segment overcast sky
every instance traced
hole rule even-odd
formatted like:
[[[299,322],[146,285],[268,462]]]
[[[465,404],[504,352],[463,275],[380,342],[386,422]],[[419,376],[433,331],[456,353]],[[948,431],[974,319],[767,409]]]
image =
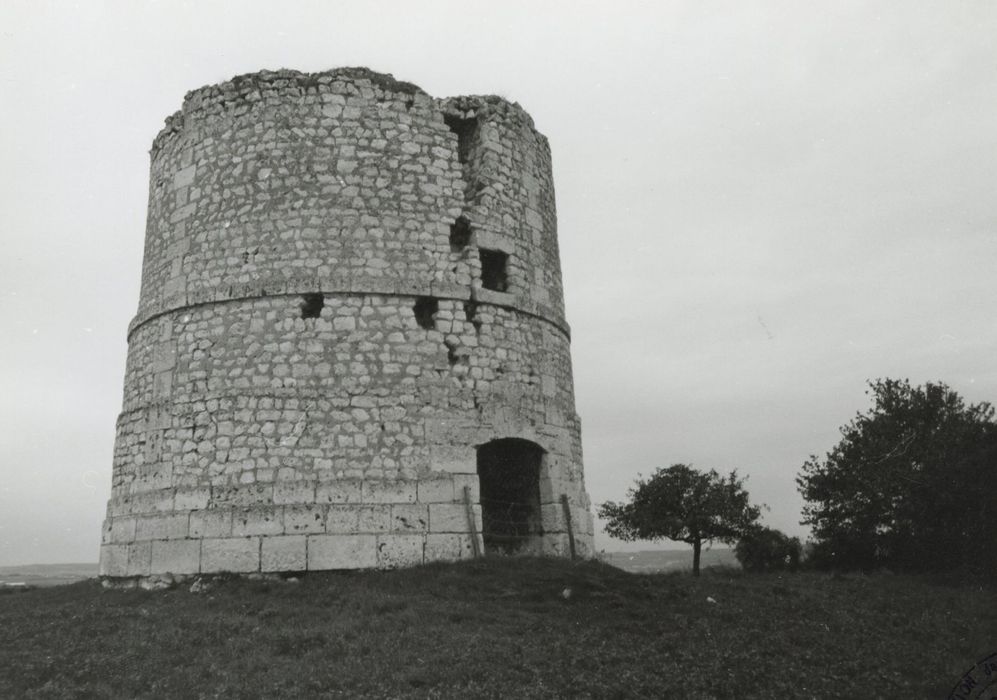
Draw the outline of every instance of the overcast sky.
[[[434,96],[495,93],[523,104],[552,145],[564,279],[588,489],[594,503],[623,498],[636,475],[678,462],[744,473],[754,501],[768,504],[765,523],[803,535],[794,477],[809,454],[823,454],[837,442],[839,427],[867,406],[866,381],[879,376],[944,381],[972,401],[997,401],[997,2],[488,2],[49,2],[3,0],[0,9],[0,564],[96,560],[104,508],[110,489],[115,418],[120,409],[128,322],[137,309],[151,140],[188,90],[247,72],[284,67],[310,71],[361,64],[417,84]],[[597,547],[621,547],[600,535]]]

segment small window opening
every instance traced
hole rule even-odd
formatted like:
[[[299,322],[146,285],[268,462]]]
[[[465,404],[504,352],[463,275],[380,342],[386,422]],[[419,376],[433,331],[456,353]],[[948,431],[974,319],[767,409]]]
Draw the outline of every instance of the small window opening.
[[[507,270],[508,254],[495,250],[480,249],[479,251],[482,268],[482,286],[486,289],[502,292],[506,292],[508,287]]]
[[[324,306],[324,295],[317,293],[303,295],[301,303],[299,304],[301,311],[301,319],[316,318],[320,318],[321,311]]]
[[[464,118],[454,115],[445,115],[444,118],[445,123],[451,131],[457,135],[458,139],[458,159],[461,164],[466,163],[469,158],[471,147],[477,133],[478,121],[476,117]]]
[[[416,301],[413,307],[415,317],[419,326],[425,329],[430,330],[435,329],[435,315],[439,309],[439,303],[437,299],[432,297],[419,297]]]
[[[450,227],[450,233],[449,240],[452,253],[458,253],[464,250],[470,243],[471,232],[469,220],[462,216],[455,221]]]

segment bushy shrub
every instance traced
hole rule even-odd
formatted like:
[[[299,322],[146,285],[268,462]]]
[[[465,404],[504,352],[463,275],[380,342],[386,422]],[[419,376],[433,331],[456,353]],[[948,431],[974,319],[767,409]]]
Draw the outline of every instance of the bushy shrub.
[[[778,530],[766,527],[757,527],[740,539],[735,548],[735,555],[744,570],[750,572],[795,571],[800,566],[801,543],[797,537],[790,537]]]

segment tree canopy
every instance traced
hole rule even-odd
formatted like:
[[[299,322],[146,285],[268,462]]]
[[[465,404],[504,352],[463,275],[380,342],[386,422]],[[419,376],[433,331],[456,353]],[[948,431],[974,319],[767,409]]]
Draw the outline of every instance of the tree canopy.
[[[873,407],[841,428],[842,440],[822,459],[812,456],[803,466],[796,482],[805,501],[803,523],[811,525],[817,562],[841,568],[870,568],[882,566],[905,570],[937,570],[997,566],[994,533],[997,529],[997,507],[992,485],[997,474],[997,425],[994,421],[994,410],[988,403],[969,404],[942,382],[913,386],[906,380],[881,379],[868,383]]]
[[[694,553],[693,572],[698,576],[702,542],[718,541],[732,543],[749,530],[759,517],[760,509],[751,505],[741,479],[732,471],[726,478],[713,470],[702,472],[680,463],[666,468],[659,468],[649,479],[639,478],[628,492],[629,503],[606,502],[599,507],[599,516],[607,520],[606,533],[623,540],[655,540],[665,538],[692,544]]]

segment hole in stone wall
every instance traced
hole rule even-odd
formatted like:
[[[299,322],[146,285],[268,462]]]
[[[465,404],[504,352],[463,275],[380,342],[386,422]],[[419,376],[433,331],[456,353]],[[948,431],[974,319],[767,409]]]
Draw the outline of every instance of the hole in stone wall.
[[[445,123],[451,131],[457,135],[458,139],[458,160],[462,164],[467,162],[470,154],[471,147],[477,132],[478,125],[478,121],[476,117],[464,118],[454,115],[445,115],[444,118]]]
[[[416,301],[413,307],[415,318],[419,326],[430,331],[435,328],[435,320],[434,315],[439,311],[439,303],[437,299],[432,297],[419,297]]]
[[[477,318],[476,314],[477,312],[477,303],[472,300],[469,300],[464,302],[465,317],[474,327],[476,334],[480,332],[482,325],[481,320]]]
[[[452,253],[458,253],[464,250],[470,243],[471,232],[469,220],[462,216],[455,221],[450,227],[450,233],[449,240]]]
[[[505,438],[492,441],[477,447],[477,472],[479,476],[484,546],[486,554],[498,552],[509,554],[530,552],[538,547],[542,536],[539,480],[544,451],[540,446],[532,442],[516,438]]]
[[[482,285],[485,289],[502,292],[506,292],[508,287],[507,270],[508,255],[501,251],[484,249],[480,249],[479,253],[482,267]]]
[[[314,318],[320,318],[321,311],[324,306],[324,297],[321,293],[304,294],[299,305],[301,310],[301,319]]]

